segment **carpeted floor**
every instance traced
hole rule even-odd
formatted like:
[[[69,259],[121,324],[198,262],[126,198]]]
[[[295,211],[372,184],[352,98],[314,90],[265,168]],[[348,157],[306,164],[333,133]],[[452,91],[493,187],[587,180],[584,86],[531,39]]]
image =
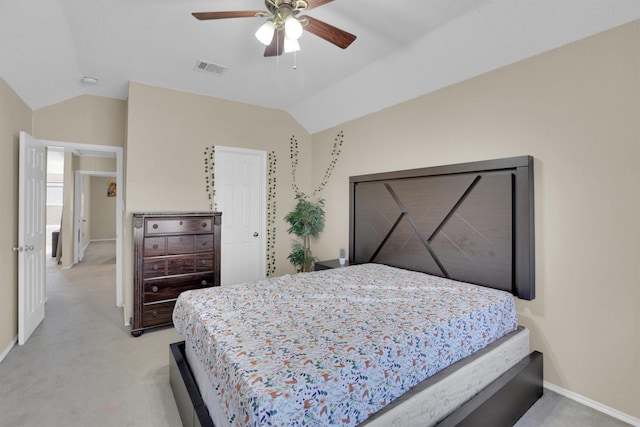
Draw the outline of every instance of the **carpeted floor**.
[[[177,426],[181,424],[172,393],[168,384],[168,344],[181,339],[172,327],[133,338],[123,323],[123,310],[115,307],[115,242],[94,242],[87,248],[83,262],[65,271],[48,259],[46,318],[24,346],[15,346],[0,365],[0,425],[13,427],[60,426]]]
[[[53,259],[48,260],[46,318],[24,346],[15,346],[0,365],[0,426],[15,427],[111,427],[133,426],[140,427],[179,427],[181,423],[169,384],[168,371],[168,344],[181,339],[172,327],[145,333],[139,338],[132,338],[128,327],[124,327],[122,309],[115,308],[115,242],[92,242],[87,249],[83,262],[70,269],[62,270]],[[545,389],[545,394],[515,426],[521,427],[548,426],[612,427],[628,425]]]

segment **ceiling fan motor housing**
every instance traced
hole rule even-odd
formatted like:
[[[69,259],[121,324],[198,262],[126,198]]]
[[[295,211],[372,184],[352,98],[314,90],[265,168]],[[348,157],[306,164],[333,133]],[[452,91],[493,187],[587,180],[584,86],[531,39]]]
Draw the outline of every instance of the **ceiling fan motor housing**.
[[[283,0],[279,1],[265,0],[265,5],[273,15],[272,22],[274,23],[276,31],[280,31],[284,30],[288,19],[294,19],[299,22],[301,27],[307,26],[308,22],[305,16],[300,19],[296,18],[296,15],[308,8],[308,2],[303,0]]]
[[[308,1],[302,0],[265,0],[265,5],[268,10],[276,16],[278,10],[282,8],[286,8],[290,11],[295,15],[302,11],[308,9],[309,5]]]

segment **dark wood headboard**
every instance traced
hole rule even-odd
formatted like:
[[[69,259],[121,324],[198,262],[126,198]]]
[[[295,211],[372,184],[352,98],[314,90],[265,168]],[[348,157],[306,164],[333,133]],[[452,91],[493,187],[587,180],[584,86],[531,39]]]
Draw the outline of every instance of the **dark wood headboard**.
[[[356,263],[375,262],[508,291],[521,299],[530,300],[535,299],[534,196],[533,158],[529,156],[517,157],[350,177],[350,260]]]

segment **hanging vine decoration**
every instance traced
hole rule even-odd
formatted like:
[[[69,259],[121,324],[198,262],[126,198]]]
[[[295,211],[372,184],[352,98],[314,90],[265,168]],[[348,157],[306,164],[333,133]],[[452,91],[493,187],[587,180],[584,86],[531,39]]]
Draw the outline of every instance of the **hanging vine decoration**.
[[[267,277],[271,277],[275,273],[276,267],[276,252],[275,250],[276,236],[276,168],[277,160],[275,151],[268,152],[268,169],[267,220],[267,245],[266,262],[267,260],[266,273]],[[209,200],[209,209],[213,212],[215,205],[215,146],[205,147],[204,154],[205,191]]]
[[[206,147],[204,153],[204,160],[205,182],[205,190],[207,194],[209,201],[209,208],[212,212],[214,209],[214,195],[215,189],[214,185],[215,179],[215,172],[214,168],[215,164],[215,145],[210,147]]]
[[[268,183],[267,206],[267,269],[266,273],[267,277],[271,277],[275,273],[276,267],[276,253],[275,249],[276,233],[276,174],[276,166],[277,160],[275,151],[268,152]]]
[[[301,192],[296,182],[296,172],[298,164],[298,155],[299,157],[298,142],[294,135],[290,138],[290,155],[292,167],[292,187],[297,198],[301,197],[307,199],[315,197],[318,194],[325,188],[341,153],[341,148],[343,144],[344,136],[343,131],[340,131],[334,139],[331,155],[331,159],[326,169],[323,177],[318,187],[313,192],[311,195],[307,195]]]

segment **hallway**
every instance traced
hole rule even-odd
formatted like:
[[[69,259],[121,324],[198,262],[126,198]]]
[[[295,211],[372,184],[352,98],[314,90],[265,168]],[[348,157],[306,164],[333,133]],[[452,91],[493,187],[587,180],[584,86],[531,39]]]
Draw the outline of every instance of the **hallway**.
[[[22,427],[41,426],[176,426],[181,424],[168,382],[168,343],[180,340],[180,336],[171,328],[147,333],[134,339],[123,324],[122,308],[115,307],[115,242],[111,241],[91,242],[86,250],[83,261],[70,269],[61,269],[52,257],[47,259],[47,298],[45,319],[25,345],[14,347],[0,365],[0,426]]]

